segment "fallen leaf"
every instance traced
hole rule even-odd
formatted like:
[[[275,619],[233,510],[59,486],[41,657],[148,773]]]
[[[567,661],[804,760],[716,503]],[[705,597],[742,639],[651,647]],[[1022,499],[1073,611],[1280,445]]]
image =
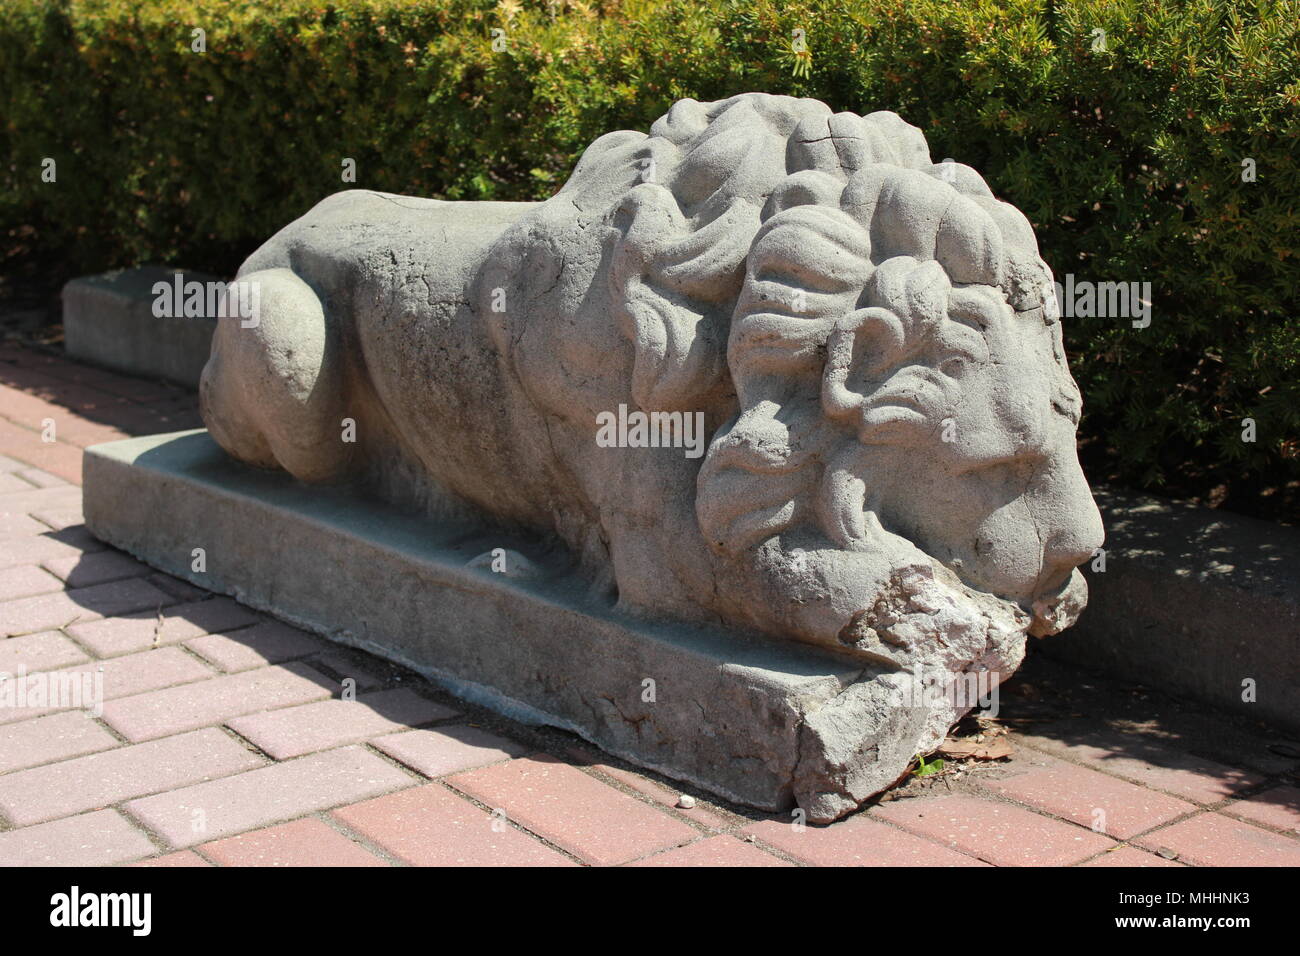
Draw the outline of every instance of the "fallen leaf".
[[[1007,740],[999,738],[986,741],[966,740],[955,738],[948,738],[939,749],[939,753],[946,757],[957,759],[995,760],[1010,757],[1015,750]]]

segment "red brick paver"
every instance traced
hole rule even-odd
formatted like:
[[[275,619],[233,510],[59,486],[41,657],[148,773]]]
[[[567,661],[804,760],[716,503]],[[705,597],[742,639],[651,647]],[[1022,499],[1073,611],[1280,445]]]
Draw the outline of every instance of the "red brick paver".
[[[1300,834],[1300,788],[1280,785],[1242,801],[1235,801],[1226,805],[1221,812],[1231,816]]]
[[[1118,846],[1081,865],[1087,867],[1143,868],[1180,867],[1180,863],[1131,846]]]
[[[1174,851],[1180,861],[1205,866],[1245,866],[1300,867],[1300,843],[1295,840],[1213,812],[1207,812],[1142,837],[1136,842],[1154,851],[1164,848]]]
[[[627,865],[635,867],[776,867],[793,865],[788,862],[768,853],[757,847],[728,835],[716,835]]]
[[[679,803],[682,795],[694,795],[694,788],[675,790],[643,775],[605,763],[583,760],[584,765],[603,774],[667,807],[673,807],[683,816],[697,823],[715,830],[726,830],[735,825],[732,820],[699,804],[689,808],[680,808]]]
[[[213,865],[191,850],[182,850],[130,864],[135,867],[209,867]]]
[[[510,825],[504,818],[492,815],[434,783],[371,800],[334,811],[333,816],[396,858],[415,866],[566,866],[574,864],[567,857]]]
[[[980,783],[989,791],[1119,839],[1125,839],[1196,810],[1195,806],[1182,800],[1123,781],[1091,769],[1045,758],[1041,763],[1027,765],[1024,771],[999,779],[981,778]]]
[[[414,784],[414,778],[360,747],[348,747],[253,770],[235,776],[131,801],[124,806],[127,812],[166,839],[173,847],[182,848],[348,803]]]
[[[1263,782],[1260,775],[1164,747],[1155,747],[1148,741],[1141,741],[1140,751],[1121,735],[1108,735],[1085,741],[1065,743],[1043,738],[1029,738],[1031,742],[1057,755],[1150,788],[1161,790],[1195,803],[1213,804]]]
[[[605,784],[575,768],[547,755],[537,755],[463,773],[448,779],[450,784],[587,862],[604,865],[621,863],[695,839],[700,833],[688,825]]]
[[[964,795],[955,795],[921,799],[901,799],[882,804],[871,811],[872,815],[997,865],[1010,866],[1039,865],[1067,865],[1078,862],[1113,845],[1109,838],[1080,827],[1036,814],[1018,807]]]
[[[327,867],[364,867],[387,866],[386,862],[317,818],[306,818],[241,835],[203,844],[197,849],[215,862],[228,866]]]
[[[446,726],[435,729],[409,731],[391,734],[375,739],[372,744],[395,759],[431,778],[438,777],[520,756],[527,752],[526,747],[478,728],[466,726]]]
[[[815,866],[932,866],[979,867],[988,865],[974,857],[862,815],[858,815],[830,826],[817,827],[773,820],[762,821],[746,827],[745,832],[799,861]]]

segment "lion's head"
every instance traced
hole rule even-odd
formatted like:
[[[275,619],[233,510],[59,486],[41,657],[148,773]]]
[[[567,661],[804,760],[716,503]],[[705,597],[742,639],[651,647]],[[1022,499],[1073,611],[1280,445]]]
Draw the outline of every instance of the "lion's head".
[[[976,171],[954,162],[932,163],[924,136],[893,113],[835,114],[820,101],[748,93],[712,104],[681,100],[644,135],[616,132],[594,142],[547,211],[590,237],[591,254],[562,261],[533,280],[596,290],[631,346],[630,398],[645,411],[724,407],[735,415],[718,430],[698,476],[695,514],[707,544],[720,559],[740,555],[780,536],[820,539],[819,547],[858,554],[885,553],[895,568],[923,552],[970,587],[1033,609],[1035,633],[1057,631],[1082,604],[1082,578],[1073,570],[1102,543],[1100,518],[1077,460],[1074,441],[1081,399],[1066,365],[1050,271],[1040,258],[1032,228],[1020,211],[996,199]],[[520,335],[502,331],[503,348]]]

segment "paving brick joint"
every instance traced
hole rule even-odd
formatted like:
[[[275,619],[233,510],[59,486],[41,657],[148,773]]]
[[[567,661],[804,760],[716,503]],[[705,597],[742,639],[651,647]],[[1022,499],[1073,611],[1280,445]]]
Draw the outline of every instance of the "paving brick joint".
[[[1300,866],[1300,761],[1293,750],[1268,751],[1265,738],[1243,737],[1208,756],[1187,743],[1211,735],[1124,733],[1095,716],[1007,721],[1012,758],[910,781],[864,811],[826,827],[805,826],[789,815],[737,810],[696,791],[683,807],[681,785],[624,766],[563,733],[520,725],[456,699],[410,672],[310,635],[149,568],[87,535],[80,519],[81,450],[93,443],[199,426],[194,395],[178,387],[117,375],[25,347],[0,345],[0,673],[0,865],[286,866],[571,865],[700,866]]]

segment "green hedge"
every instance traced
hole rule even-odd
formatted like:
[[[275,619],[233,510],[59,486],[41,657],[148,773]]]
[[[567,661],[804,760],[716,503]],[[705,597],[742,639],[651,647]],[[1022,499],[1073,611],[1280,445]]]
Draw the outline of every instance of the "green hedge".
[[[53,255],[68,274],[149,260],[227,271],[273,231],[339,187],[342,158],[356,159],[358,186],[446,198],[540,199],[558,187],[585,143],[611,128],[645,128],[678,97],[715,98],[753,89],[813,96],[857,113],[891,108],[927,132],[934,153],[980,168],[997,194],[1017,204],[1035,222],[1048,263],[1079,281],[1150,281],[1154,321],[1144,330],[1115,318],[1066,321],[1074,367],[1088,402],[1085,452],[1105,477],[1172,493],[1210,495],[1244,510],[1273,509],[1300,486],[1300,272],[1296,237],[1300,230],[1300,4],[1166,0],[724,0],[708,8],[699,0],[528,0],[278,0],[266,3],[109,0],[4,0],[0,14],[0,226],[15,244]],[[57,161],[57,183],[39,181],[44,157]],[[1240,439],[1245,417],[1256,419],[1257,442]],[[195,27],[206,31],[206,53],[190,50]],[[806,30],[807,53],[791,45],[795,28]],[[505,51],[493,50],[492,29],[505,29]],[[1245,159],[1254,160],[1256,182],[1241,180]]]

